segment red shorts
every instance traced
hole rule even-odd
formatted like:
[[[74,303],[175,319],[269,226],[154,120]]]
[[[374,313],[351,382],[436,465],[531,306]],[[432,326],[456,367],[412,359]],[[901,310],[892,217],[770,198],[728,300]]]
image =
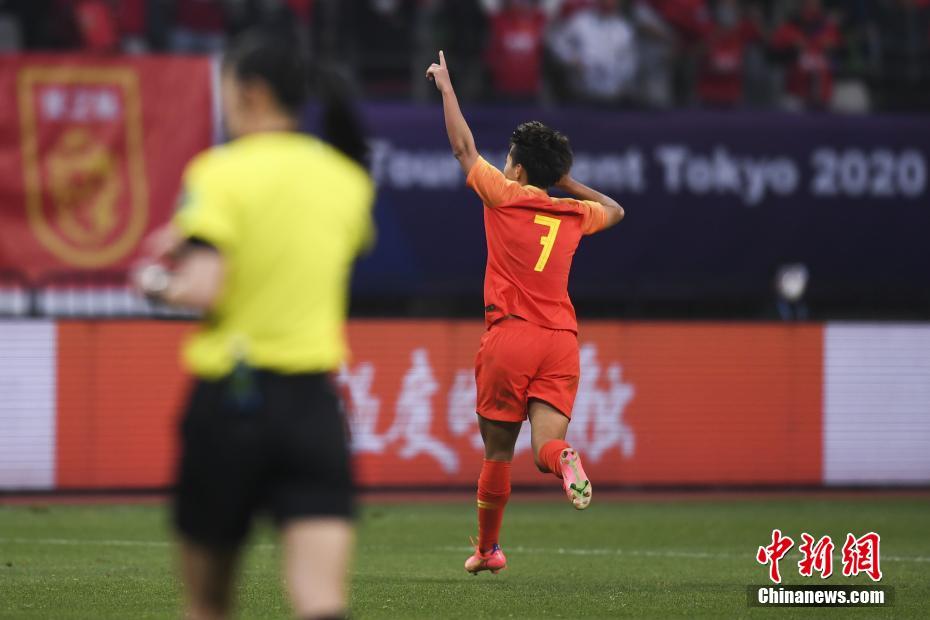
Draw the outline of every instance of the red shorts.
[[[532,398],[543,400],[570,418],[579,380],[579,348],[576,334],[570,331],[544,328],[520,319],[512,318],[495,323],[483,336],[476,359],[477,413],[487,419],[509,422],[526,421],[528,400]]]

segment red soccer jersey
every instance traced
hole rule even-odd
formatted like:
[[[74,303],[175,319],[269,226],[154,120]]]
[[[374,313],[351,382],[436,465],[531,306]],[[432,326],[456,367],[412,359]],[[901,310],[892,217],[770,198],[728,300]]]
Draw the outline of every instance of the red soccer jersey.
[[[467,176],[467,185],[475,190],[484,203],[484,216],[488,253],[484,287],[485,315],[488,326],[507,316],[514,315],[545,328],[577,331],[577,321],[567,288],[572,259],[582,236],[604,229],[607,219],[606,207],[596,202],[551,197],[542,189],[508,180],[498,169],[480,157]]]

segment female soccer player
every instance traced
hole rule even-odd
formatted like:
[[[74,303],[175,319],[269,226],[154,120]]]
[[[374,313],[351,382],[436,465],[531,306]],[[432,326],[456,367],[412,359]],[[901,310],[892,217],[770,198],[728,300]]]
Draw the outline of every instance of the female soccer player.
[[[286,40],[252,33],[239,41],[225,57],[222,74],[223,108],[232,142],[201,153],[186,168],[181,206],[170,226],[150,239],[151,261],[173,260],[171,272],[153,263],[136,272],[136,284],[147,294],[171,304],[204,310],[207,316],[185,347],[184,360],[196,379],[181,425],[181,450],[174,507],[174,523],[180,535],[189,618],[224,618],[230,614],[233,578],[239,550],[256,512],[269,511],[279,526],[284,547],[284,567],[291,601],[299,618],[342,618],[346,612],[345,581],[352,537],[352,495],[346,432],[340,404],[328,375],[347,357],[344,335],[349,276],[354,259],[372,237],[373,184],[363,167],[340,150],[297,130],[298,116],[304,104],[307,76],[297,48]],[[338,136],[350,151],[362,143],[345,122]],[[342,107],[326,117],[333,123],[347,120]]]
[[[537,467],[562,479],[563,487],[574,508],[585,509],[591,501],[592,489],[578,455],[565,440],[579,378],[579,360],[576,317],[567,289],[572,258],[581,238],[621,222],[625,212],[617,202],[571,178],[572,153],[566,137],[538,122],[522,123],[513,133],[505,166],[502,172],[480,157],[470,130],[460,110],[443,55],[440,50],[438,63],[431,64],[426,73],[442,94],[446,128],[453,152],[467,176],[467,183],[482,199],[488,252],[484,290],[487,331],[482,338],[476,361],[477,405],[478,423],[485,447],[485,458],[479,478],[477,496],[479,536],[474,554],[465,563],[466,570],[474,574],[486,570],[496,573],[507,565],[498,541],[504,510],[510,495],[510,467],[522,420],[530,420],[532,446]],[[576,198],[552,198],[546,192],[553,185]]]

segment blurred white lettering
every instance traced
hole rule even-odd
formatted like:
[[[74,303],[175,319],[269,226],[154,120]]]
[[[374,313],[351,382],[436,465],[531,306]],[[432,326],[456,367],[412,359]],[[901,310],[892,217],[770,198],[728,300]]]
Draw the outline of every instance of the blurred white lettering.
[[[44,88],[39,95],[39,110],[42,121],[64,121],[81,123],[88,122],[106,122],[117,120],[122,113],[120,97],[112,89],[103,87],[72,87],[59,86]]]
[[[398,439],[403,442],[398,454],[402,459],[411,459],[422,454],[426,454],[436,460],[447,474],[458,471],[458,455],[448,446],[431,434],[431,426],[433,418],[432,397],[440,387],[435,377],[425,348],[417,348],[411,354],[411,366],[402,380],[402,386],[395,408],[395,419],[384,440],[390,443]]]
[[[881,148],[870,151],[855,148],[840,150],[822,146],[811,153],[812,176],[810,190],[813,195],[819,197],[830,197],[843,196],[852,198],[867,197],[892,198],[898,196],[912,198],[922,195],[926,189],[927,164],[924,155],[919,151],[911,149],[896,153],[889,149]]]
[[[625,459],[633,458],[635,451],[635,436],[631,427],[622,421],[622,417],[626,407],[634,395],[634,387],[621,379],[622,370],[619,363],[611,363],[606,370],[607,389],[598,388],[602,372],[596,345],[588,343],[580,348],[580,379],[567,439],[587,458],[596,463],[612,448],[618,448]]]
[[[783,196],[797,191],[800,174],[796,163],[789,158],[753,159],[749,157],[732,155],[725,147],[717,146],[710,156],[692,152],[684,145],[663,145],[656,148],[655,157],[662,167],[665,190],[672,194],[687,192],[698,195],[716,194],[735,194],[748,206],[759,205],[770,191]]]
[[[368,362],[360,363],[353,371],[346,365],[342,366],[336,378],[337,383],[345,387],[349,393],[349,420],[352,433],[352,450],[357,453],[383,453],[385,446],[385,439],[376,432],[380,408],[380,398],[371,394],[375,371],[374,366]]]

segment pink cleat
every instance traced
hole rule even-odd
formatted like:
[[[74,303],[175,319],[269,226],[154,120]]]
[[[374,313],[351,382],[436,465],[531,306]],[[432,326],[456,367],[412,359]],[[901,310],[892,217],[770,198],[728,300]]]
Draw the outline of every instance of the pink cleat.
[[[506,558],[498,544],[494,544],[491,550],[483,554],[476,545],[474,554],[467,559],[464,566],[466,571],[474,575],[482,571],[489,570],[492,574],[496,574],[500,571],[506,568]]]
[[[589,506],[592,498],[592,486],[582,466],[580,458],[572,448],[565,448],[560,455],[560,471],[562,475],[564,490],[575,508],[582,511]]]

